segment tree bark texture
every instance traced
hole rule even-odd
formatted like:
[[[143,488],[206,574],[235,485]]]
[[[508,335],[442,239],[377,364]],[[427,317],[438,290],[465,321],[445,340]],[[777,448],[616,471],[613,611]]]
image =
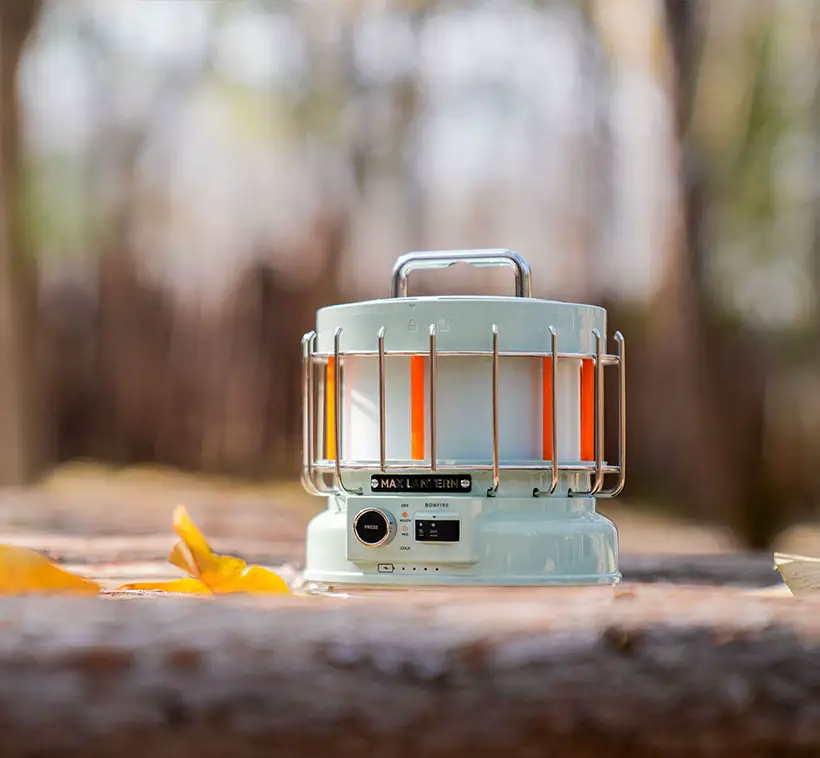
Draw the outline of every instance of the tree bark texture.
[[[7,599],[0,603],[0,752],[6,758],[33,756],[241,758],[323,756],[457,757],[464,756],[653,756],[809,756],[820,750],[820,602],[764,599],[733,591],[636,587],[623,589],[605,604],[584,602],[582,594],[475,590],[355,600],[289,597],[266,600],[173,598],[64,600]]]

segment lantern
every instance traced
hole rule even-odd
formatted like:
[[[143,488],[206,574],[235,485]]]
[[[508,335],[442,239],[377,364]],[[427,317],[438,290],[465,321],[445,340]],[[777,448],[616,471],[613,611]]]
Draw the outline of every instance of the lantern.
[[[600,307],[533,298],[530,266],[520,254],[505,249],[408,253],[395,262],[390,298],[330,306],[318,311],[316,329],[303,337],[303,484],[309,493],[327,498],[327,507],[312,520],[307,531],[305,582],[324,588],[352,587],[610,585],[619,581],[617,528],[596,509],[596,500],[618,496],[625,483],[625,359],[623,335],[616,333],[614,355],[606,349],[606,311]],[[408,276],[414,270],[447,267],[459,262],[514,268],[515,296],[408,296]],[[618,380],[618,463],[604,460],[604,369],[615,367]]]

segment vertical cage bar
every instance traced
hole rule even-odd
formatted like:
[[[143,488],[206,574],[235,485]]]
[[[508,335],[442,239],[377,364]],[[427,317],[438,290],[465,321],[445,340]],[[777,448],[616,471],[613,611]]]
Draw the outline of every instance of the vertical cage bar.
[[[554,422],[552,414],[552,404],[551,399],[553,394],[552,375],[551,367],[552,357],[545,357],[540,360],[541,366],[541,391],[542,413],[541,444],[541,460],[550,462],[553,458],[552,433]]]
[[[603,485],[604,474],[603,465],[603,445],[604,441],[603,426],[604,417],[603,400],[603,371],[604,367],[602,357],[602,337],[598,329],[593,329],[592,333],[595,339],[595,357],[593,363],[593,417],[595,472],[592,487],[586,491],[568,491],[568,496],[579,497],[594,497],[599,493]]]
[[[338,488],[349,494],[362,494],[362,489],[351,490],[345,486],[342,478],[341,465],[342,431],[342,394],[340,348],[340,340],[343,329],[339,326],[334,333],[334,383],[335,387],[334,410],[336,420],[335,429],[335,471]]]
[[[619,330],[614,336],[618,349],[618,394],[619,400],[618,417],[618,448],[619,452],[618,469],[618,478],[614,487],[599,493],[599,498],[613,498],[620,494],[625,486],[626,476],[626,394],[625,383],[626,377],[625,354],[625,342],[622,334]]]
[[[602,489],[604,478],[603,466],[604,462],[604,372],[604,367],[602,357],[602,335],[594,329],[596,344],[595,381],[595,418],[594,422],[595,434],[595,457],[596,467],[595,482],[592,489],[595,495]]]
[[[544,491],[537,488],[533,488],[533,497],[538,497],[544,495],[552,495],[557,488],[559,480],[558,437],[558,364],[557,333],[553,326],[549,326],[551,352],[550,363],[550,379],[551,389],[549,398],[551,419],[550,440],[552,451],[550,460],[551,464],[550,490]],[[542,402],[547,403],[548,399],[544,397]]]
[[[380,472],[385,474],[386,458],[386,404],[385,353],[385,326],[381,326],[378,332],[378,352],[379,396],[379,427]]]
[[[302,339],[302,392],[303,414],[302,447],[302,474],[301,479],[303,487],[311,494],[317,495],[321,494],[314,484],[313,473],[313,430],[314,426],[313,415],[312,354],[312,343],[316,332],[312,331],[305,334]]]
[[[498,490],[500,483],[499,434],[499,334],[497,325],[493,324],[492,331],[493,348],[492,365],[492,458],[493,474],[492,486],[487,492],[488,497],[494,496]]]
[[[554,425],[554,418],[552,402],[553,390],[553,380],[552,363],[554,356],[541,358],[541,392],[542,414],[541,442],[542,446],[542,461],[553,461],[553,437],[552,432]]]
[[[551,431],[552,437],[552,454],[551,481],[549,494],[553,494],[557,488],[559,475],[558,460],[559,453],[558,442],[558,365],[557,334],[554,328],[550,325],[549,329],[551,340],[551,351],[552,355],[551,362],[552,389],[551,398],[552,427]]]
[[[429,391],[430,435],[430,468],[432,472],[436,472],[437,468],[437,435],[436,412],[437,368],[437,331],[435,325],[430,325],[429,352],[429,370],[430,384]]]
[[[315,416],[316,405],[315,378],[315,363],[314,356],[318,334],[314,331],[305,334],[302,341],[303,351],[303,370],[302,374],[303,384],[303,456],[302,485],[310,494],[319,495],[331,495],[337,492],[335,488],[326,486],[322,478],[322,484],[317,485],[315,466],[317,442],[317,424]]]

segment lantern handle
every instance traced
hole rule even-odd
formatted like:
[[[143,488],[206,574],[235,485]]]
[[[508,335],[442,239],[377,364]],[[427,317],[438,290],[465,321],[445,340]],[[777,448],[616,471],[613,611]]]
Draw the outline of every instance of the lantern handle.
[[[460,262],[468,263],[474,266],[508,266],[514,268],[516,297],[532,298],[531,270],[528,262],[517,252],[505,249],[484,249],[478,250],[411,252],[399,257],[393,269],[391,291],[391,298],[407,297],[409,275],[413,270],[440,268],[447,268]]]

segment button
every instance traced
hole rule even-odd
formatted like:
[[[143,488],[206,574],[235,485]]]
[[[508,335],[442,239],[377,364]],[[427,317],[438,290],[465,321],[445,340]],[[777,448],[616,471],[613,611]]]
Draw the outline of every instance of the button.
[[[381,563],[377,564],[378,573],[394,573],[394,565],[391,563]]]
[[[359,541],[366,546],[373,547],[389,543],[395,535],[395,523],[391,515],[384,510],[372,508],[364,510],[358,513],[353,522],[353,528],[354,534]]]

